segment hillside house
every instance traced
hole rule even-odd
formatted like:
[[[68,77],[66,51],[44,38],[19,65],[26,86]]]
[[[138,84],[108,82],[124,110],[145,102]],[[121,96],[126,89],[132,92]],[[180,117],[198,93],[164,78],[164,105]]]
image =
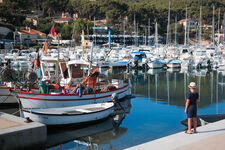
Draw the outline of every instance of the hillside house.
[[[196,24],[193,20],[189,19],[183,19],[179,21],[179,24],[183,24],[184,28],[188,27],[189,25],[189,29],[196,29]],[[187,25],[188,25],[188,26],[187,27]]]
[[[41,32],[37,30],[26,27],[26,28],[19,31],[15,31],[15,37],[16,41],[19,41],[19,43],[24,43],[28,45],[31,43],[36,43],[38,41],[47,39],[46,38],[46,34]]]

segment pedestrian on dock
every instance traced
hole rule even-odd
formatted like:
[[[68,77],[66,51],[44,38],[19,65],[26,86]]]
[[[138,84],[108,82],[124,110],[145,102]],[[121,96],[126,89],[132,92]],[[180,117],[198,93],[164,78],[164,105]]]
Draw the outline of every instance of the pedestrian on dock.
[[[187,96],[187,99],[185,109],[185,113],[187,113],[188,123],[188,130],[186,132],[187,134],[191,134],[192,133],[191,129],[192,125],[192,121],[193,119],[194,133],[198,132],[196,131],[197,125],[197,111],[199,95],[198,94],[196,91],[196,84],[195,82],[191,82],[188,87],[189,87],[190,91]]]

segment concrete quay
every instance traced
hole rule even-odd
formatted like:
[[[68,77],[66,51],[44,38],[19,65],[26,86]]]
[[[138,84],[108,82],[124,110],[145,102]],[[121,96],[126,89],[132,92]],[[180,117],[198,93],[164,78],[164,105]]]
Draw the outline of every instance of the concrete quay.
[[[224,143],[225,135],[225,120],[214,122],[197,128],[198,133],[194,134],[187,134],[183,132],[181,132],[171,135],[158,139],[129,148],[126,150],[191,150],[220,150],[224,150],[225,148],[225,141]]]
[[[35,149],[40,150],[45,149],[45,145],[47,136],[47,131],[46,126],[40,123],[34,122],[27,123],[26,119],[22,118],[12,115],[0,112],[0,149],[3,150],[16,150],[14,149],[21,150],[28,149],[37,150]]]

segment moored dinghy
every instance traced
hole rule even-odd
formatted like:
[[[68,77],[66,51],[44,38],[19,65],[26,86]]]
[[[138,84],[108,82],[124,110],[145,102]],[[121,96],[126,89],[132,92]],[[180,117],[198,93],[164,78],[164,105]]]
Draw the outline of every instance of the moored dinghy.
[[[160,59],[157,59],[149,63],[148,64],[149,68],[155,69],[158,68],[163,68],[163,66],[164,66],[166,62],[165,61]]]
[[[180,68],[181,66],[181,61],[176,59],[171,59],[173,60],[168,61],[167,65],[166,63],[167,67],[172,68]]]
[[[59,108],[54,108],[40,109],[24,108],[20,110],[21,116],[25,118],[29,117],[32,121],[39,122],[48,125],[59,125],[74,124],[88,122],[100,120],[106,118],[113,113],[114,109],[114,103],[112,102],[104,102],[106,103],[91,104],[78,106]]]

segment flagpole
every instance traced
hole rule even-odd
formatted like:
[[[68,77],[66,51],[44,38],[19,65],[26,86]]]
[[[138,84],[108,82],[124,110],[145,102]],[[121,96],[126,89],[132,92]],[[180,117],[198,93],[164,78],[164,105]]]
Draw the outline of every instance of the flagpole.
[[[56,70],[57,84],[59,84],[59,47],[60,41],[59,40],[60,34],[58,34],[58,39],[57,52],[57,57]],[[54,25],[53,25],[50,31],[50,32],[54,39],[56,37],[57,39],[57,34],[56,36]]]
[[[60,43],[59,38],[59,33],[58,35],[58,40],[57,53],[57,69],[56,67],[57,71],[56,69],[57,77],[57,82],[59,85],[59,43],[60,45],[59,41]]]

